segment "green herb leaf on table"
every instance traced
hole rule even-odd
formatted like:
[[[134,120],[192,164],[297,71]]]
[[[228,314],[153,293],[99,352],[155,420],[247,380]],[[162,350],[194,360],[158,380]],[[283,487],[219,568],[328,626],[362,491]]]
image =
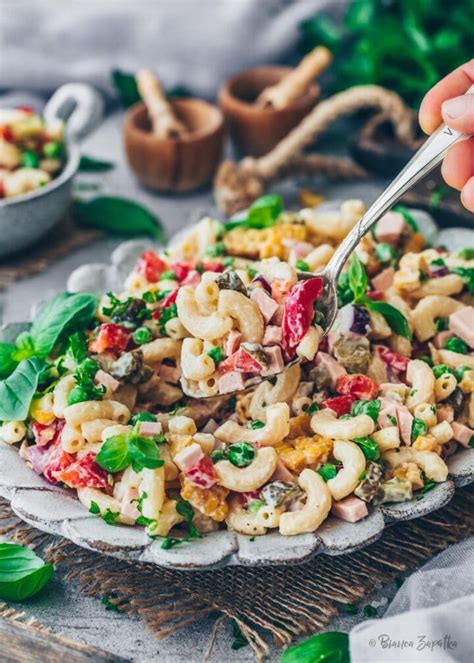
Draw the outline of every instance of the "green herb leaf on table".
[[[132,105],[140,101],[140,96],[135,78],[133,74],[117,69],[112,70],[112,81],[121,102],[123,106],[127,108]]]
[[[112,162],[108,161],[94,158],[86,155],[82,155],[80,159],[79,168],[79,172],[104,172],[113,169],[116,165]]]
[[[327,632],[312,636],[300,643],[287,649],[283,654],[279,663],[350,663],[349,646],[349,636],[345,633],[335,631],[333,632]]]
[[[1,543],[0,548],[0,599],[15,601],[23,601],[38,593],[49,581],[53,574],[54,568],[52,564],[47,564],[31,550],[23,546],[11,543]]]
[[[165,243],[166,236],[160,220],[153,214],[145,208],[137,203],[121,197],[105,196],[99,196],[89,201],[75,200],[72,207],[73,215],[79,225],[96,228],[112,234],[130,236],[140,236],[145,235],[150,236],[160,242]]]
[[[20,362],[11,375],[4,380],[0,382],[0,420],[5,421],[18,420],[22,421],[26,419],[30,405],[37,388],[41,372],[44,367],[43,361],[37,357],[31,357]]]
[[[232,650],[236,651],[249,644],[247,638],[244,636],[240,627],[236,621],[232,619],[232,627],[233,635],[234,639],[231,645]]]

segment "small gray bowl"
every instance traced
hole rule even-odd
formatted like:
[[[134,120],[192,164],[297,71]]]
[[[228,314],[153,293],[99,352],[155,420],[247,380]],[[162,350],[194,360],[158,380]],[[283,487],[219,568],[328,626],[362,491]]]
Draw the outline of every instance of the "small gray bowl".
[[[85,84],[68,84],[59,88],[50,99],[44,110],[44,116],[49,121],[57,118],[66,119],[67,158],[63,171],[58,176],[45,186],[25,194],[0,200],[0,258],[4,257],[34,244],[57,224],[65,215],[71,200],[73,179],[78,169],[80,160],[80,149],[76,141],[84,136],[94,128],[102,116],[103,102],[101,97],[95,89]]]

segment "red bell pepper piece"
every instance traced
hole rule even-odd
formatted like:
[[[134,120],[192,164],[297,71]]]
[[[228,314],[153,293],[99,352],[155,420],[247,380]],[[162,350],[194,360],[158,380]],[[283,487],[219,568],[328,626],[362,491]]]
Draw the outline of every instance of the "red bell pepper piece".
[[[323,408],[328,408],[334,411],[338,417],[343,415],[350,414],[352,406],[356,399],[349,395],[340,396],[331,398],[324,400],[321,404]]]
[[[201,488],[209,488],[217,483],[217,478],[212,461],[208,456],[204,456],[200,461],[199,464],[185,472],[185,476],[195,485]]]
[[[166,263],[152,250],[144,252],[137,262],[134,270],[139,274],[143,275],[148,282],[157,282],[160,276],[167,268]]]
[[[261,372],[263,366],[242,348],[239,349],[220,363],[218,367],[220,373],[225,373],[232,371],[237,371],[247,373]]]
[[[88,453],[87,455],[73,462],[64,469],[54,472],[55,479],[64,483],[71,488],[107,488],[109,484],[108,481],[108,474],[105,470],[95,463],[95,453]]]
[[[123,352],[129,343],[132,334],[130,330],[118,324],[102,324],[96,337],[89,341],[88,348],[90,352],[99,354],[108,350],[118,353]]]
[[[396,353],[381,345],[375,346],[382,360],[388,365],[396,372],[402,372],[406,371],[410,359],[398,353]]]
[[[379,387],[376,382],[364,375],[360,374],[347,374],[341,376],[338,380],[336,386],[336,392],[342,395],[349,395],[356,400],[373,400],[377,396]]]
[[[282,345],[288,356],[292,357],[295,353],[295,349],[308,330],[312,322],[314,315],[314,311],[313,304],[321,297],[323,290],[323,279],[316,277],[303,281],[299,282],[293,286],[286,300],[284,307],[282,327]]]

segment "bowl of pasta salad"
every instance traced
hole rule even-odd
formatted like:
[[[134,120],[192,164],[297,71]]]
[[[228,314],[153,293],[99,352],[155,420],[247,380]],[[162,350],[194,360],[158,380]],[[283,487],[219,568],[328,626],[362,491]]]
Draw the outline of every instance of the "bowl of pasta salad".
[[[58,89],[46,105],[42,116],[29,107],[0,108],[0,256],[4,256],[33,244],[63,218],[71,199],[72,181],[79,167],[80,153],[76,140],[86,134],[96,123],[102,113],[102,101],[97,92],[89,86],[81,84],[67,84]]]
[[[319,552],[334,554],[352,551],[378,538],[387,521],[417,517],[442,506],[452,497],[455,485],[464,485],[474,478],[474,247],[451,250],[439,244],[431,231],[429,245],[418,227],[424,216],[400,206],[385,215],[358,247],[338,282],[338,318],[327,337],[320,341],[317,278],[299,282],[298,272],[317,273],[365,210],[361,200],[349,200],[327,207],[288,212],[278,196],[265,196],[239,219],[225,223],[206,217],[163,252],[147,248],[139,254],[122,287],[105,293],[85,282],[42,305],[32,324],[7,325],[0,348],[0,457],[0,492],[11,499],[13,508],[25,521],[107,554],[181,568],[203,568],[226,564],[263,564],[302,561]],[[312,284],[303,298],[301,284]]]

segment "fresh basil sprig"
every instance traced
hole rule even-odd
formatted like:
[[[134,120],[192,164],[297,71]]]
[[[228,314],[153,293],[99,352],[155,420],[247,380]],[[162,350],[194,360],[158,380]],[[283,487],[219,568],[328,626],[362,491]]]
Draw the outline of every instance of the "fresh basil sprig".
[[[8,343],[2,342],[0,345],[0,379],[3,379],[9,376],[15,369],[18,363],[15,357],[15,353],[17,349],[15,345]]]
[[[238,228],[249,229],[247,228],[262,229],[271,227],[275,224],[283,209],[283,201],[281,196],[270,194],[258,198],[251,206],[245,219],[238,220],[225,223],[223,228],[225,232]]]
[[[139,204],[125,198],[110,196],[99,196],[88,201],[75,200],[72,207],[73,215],[79,225],[96,228],[115,235],[136,236],[148,235],[162,243],[166,242],[166,235],[160,220],[156,216]]]
[[[133,74],[116,69],[112,71],[112,81],[122,104],[126,108],[140,101],[140,96],[135,78]]]
[[[95,462],[101,467],[107,471],[113,473],[121,471],[130,465],[135,472],[140,472],[143,468],[154,469],[164,466],[164,461],[160,459],[160,455],[158,447],[154,440],[150,438],[141,437],[139,434],[140,423],[138,422],[131,432],[127,434],[117,435],[110,437],[105,441],[95,459]]]
[[[345,633],[334,631],[332,632],[327,632],[312,636],[304,641],[286,650],[280,659],[280,663],[350,663],[349,646],[349,636]]]
[[[346,283],[353,295],[353,300],[355,304],[362,305],[368,309],[383,316],[394,333],[411,340],[411,332],[406,318],[401,312],[389,303],[382,301],[374,301],[367,297],[366,293],[368,281],[366,272],[364,267],[357,255],[353,252],[347,276]]]
[[[0,548],[0,599],[15,601],[23,601],[38,593],[49,581],[53,574],[54,568],[52,564],[47,564],[31,550],[23,546],[11,543],[1,543]]]

